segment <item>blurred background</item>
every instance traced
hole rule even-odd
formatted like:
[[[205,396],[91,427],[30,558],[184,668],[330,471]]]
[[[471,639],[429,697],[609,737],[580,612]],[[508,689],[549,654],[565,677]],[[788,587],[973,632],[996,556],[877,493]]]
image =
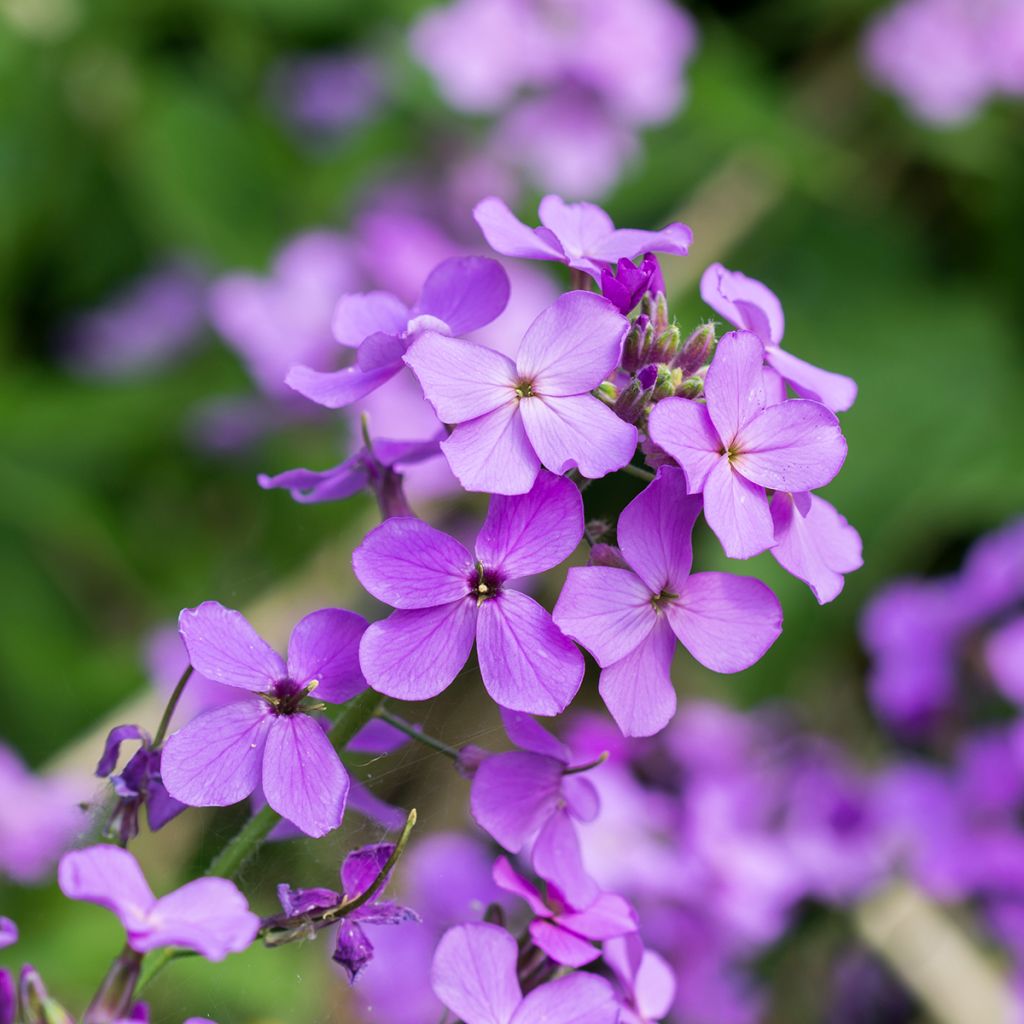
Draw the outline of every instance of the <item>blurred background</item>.
[[[664,260],[672,311],[685,331],[711,315],[696,291],[701,270],[716,259],[770,285],[786,307],[786,346],[812,362],[856,378],[861,396],[843,421],[851,456],[827,495],[864,537],[864,563],[835,602],[823,607],[765,554],[748,567],[772,585],[785,607],[785,633],[760,665],[736,677],[713,677],[689,662],[676,665],[680,693],[743,708],[784,701],[801,726],[842,745],[859,764],[879,765],[895,748],[869,707],[858,624],[867,599],[892,578],[952,572],[975,539],[1024,510],[1024,105],[1012,86],[969,83],[949,98],[951,76],[969,77],[936,35],[895,41],[898,70],[939,63],[938,101],[902,86],[870,32],[889,5],[863,0],[782,0],[619,4],[615,16],[591,2],[590,29],[561,54],[544,55],[517,16],[415,0],[147,0],[0,0],[0,738],[35,772],[61,775],[82,801],[99,791],[88,778],[110,723],[159,718],[158,677],[177,678],[153,648],[181,608],[212,598],[247,610],[272,638],[283,639],[297,615],[331,602],[365,610],[346,557],[376,518],[371,498],[298,506],[283,491],[260,491],[256,474],[335,465],[348,451],[352,420],[305,403],[281,384],[290,364],[331,361],[330,308],[342,292],[382,286],[412,299],[429,267],[450,253],[484,250],[470,211],[482,195],[501,194],[530,222],[545,191],[600,201],[620,226],[653,227],[681,218],[695,229],[690,257]],[[234,956],[226,966],[175,964],[152,992],[156,1022],[203,1012],[223,1023],[359,1020],[321,945]],[[0,909],[23,923],[16,959],[33,960],[68,1006],[84,1005],[118,946],[118,925],[97,910],[60,900],[42,860],[37,878],[0,879]],[[424,833],[462,823],[466,787],[419,749],[356,764],[380,797],[420,809]],[[799,939],[757,963],[763,1020],[839,1020],[804,991],[822,973],[813,941]],[[379,836],[381,827],[355,819],[325,843],[275,846],[243,878],[261,912],[271,912],[273,883],[318,872],[329,885],[339,852]],[[158,892],[204,862],[245,815],[239,808],[142,838],[139,849]],[[431,728],[450,743],[499,741],[495,718],[469,686],[431,707]],[[445,488],[425,478],[413,489],[415,507],[473,519],[482,506],[447,509]],[[532,264],[514,281],[542,307],[560,270]],[[10,782],[0,824],[13,832],[27,791]],[[895,1022],[934,1019],[917,1003]],[[703,566],[716,568],[716,547],[703,544]],[[1024,27],[1011,71],[1024,68]]]

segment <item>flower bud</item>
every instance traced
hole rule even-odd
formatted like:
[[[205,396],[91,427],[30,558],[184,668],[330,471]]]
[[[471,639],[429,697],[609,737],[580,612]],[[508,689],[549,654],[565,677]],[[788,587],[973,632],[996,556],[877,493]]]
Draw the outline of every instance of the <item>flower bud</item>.
[[[657,378],[651,393],[651,401],[656,402],[664,398],[677,394],[677,390],[682,382],[682,376],[680,371],[665,365],[659,365]]]
[[[716,343],[714,323],[706,323],[697,328],[682,344],[672,364],[681,370],[683,377],[689,377],[702,367],[710,363]]]
[[[603,381],[596,390],[596,397],[603,401],[607,404],[613,406],[618,398],[619,390],[611,381]]]
[[[645,386],[641,375],[632,378],[627,386],[621,390],[617,399],[612,407],[617,416],[627,422],[636,423],[642,414],[651,398],[650,386]]]
[[[658,363],[672,363],[680,351],[681,337],[678,326],[672,325],[658,336],[653,348],[652,361]]]
[[[630,567],[621,554],[618,548],[608,544],[598,543],[592,547],[588,564],[595,566],[630,569]]]
[[[74,1024],[73,1019],[62,1006],[50,997],[37,971],[30,965],[26,965],[22,968],[19,987],[19,997],[20,1013],[18,1020],[24,1024]]]
[[[640,314],[631,326],[626,336],[623,348],[622,366],[628,373],[635,373],[643,366],[653,361],[651,355],[654,349],[654,329],[649,317],[644,314]]]
[[[703,397],[704,381],[706,374],[706,368],[702,368],[700,371],[682,380],[676,388],[675,392],[678,396],[691,399]]]

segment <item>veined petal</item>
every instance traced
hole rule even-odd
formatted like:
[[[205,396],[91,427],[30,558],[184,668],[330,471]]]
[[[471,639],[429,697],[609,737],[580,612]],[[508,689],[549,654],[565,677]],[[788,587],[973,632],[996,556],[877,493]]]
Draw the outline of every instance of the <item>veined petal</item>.
[[[541,461],[527,435],[517,403],[510,402],[476,419],[459,424],[448,438],[440,445],[454,474],[465,489],[500,494],[520,494],[528,492],[533,485],[541,466]]]
[[[729,447],[736,436],[766,405],[763,376],[764,350],[762,342],[750,331],[737,331],[724,335],[719,342],[706,376],[704,392],[710,417],[721,440]]]
[[[498,597],[484,601],[479,610],[477,626],[477,652],[482,679],[489,694],[502,707],[531,714],[558,715],[566,708],[578,691],[584,672],[583,657],[573,643],[558,630],[548,612],[527,595],[506,588]]]
[[[414,517],[405,516],[390,518],[370,532],[353,554],[353,568],[360,582],[374,597],[399,609],[430,608],[459,600],[467,595],[470,575],[473,570],[473,558],[465,547],[449,535]]]
[[[300,714],[275,716],[270,722],[264,751],[262,780],[264,793],[270,806],[309,836],[320,837],[337,828],[342,822],[349,786],[349,777],[330,741],[318,723],[311,716]]]
[[[468,659],[473,645],[477,614],[475,603],[468,597],[433,608],[397,611],[385,620],[371,624],[363,636],[360,647],[361,668],[371,687],[379,692],[402,700],[420,700],[435,696],[450,684]]]
[[[207,601],[195,608],[185,609],[179,614],[179,631],[188,653],[190,663],[195,671],[216,682],[260,693],[285,675],[285,662],[258,634],[243,615],[214,601]]]
[[[601,1024],[617,1024],[620,1012],[612,989],[606,980],[592,973],[578,972],[540,986],[528,994],[512,1017],[510,1024]]]
[[[519,408],[527,436],[540,461],[553,472],[560,475],[575,466],[583,476],[595,480],[621,468],[630,462],[635,452],[638,438],[636,427],[622,420],[608,407],[596,398],[588,394],[575,396],[546,398],[534,397],[521,399]]]
[[[603,667],[612,664],[636,649],[653,629],[657,618],[652,602],[653,595],[649,587],[631,570],[600,566],[572,567],[552,614],[553,620],[560,630],[586,647]]]
[[[674,592],[686,580],[692,565],[692,530],[702,507],[701,498],[687,495],[687,482],[684,470],[666,466],[659,469],[654,481],[629,503],[620,515],[617,528],[619,546],[630,565],[655,595],[667,589]]]
[[[525,751],[513,751],[489,756],[482,761],[472,781],[470,805],[474,820],[506,850],[516,854],[537,833],[557,807],[565,764],[558,759]]]
[[[500,714],[505,731],[510,740],[520,749],[552,757],[568,765],[571,756],[568,747],[560,741],[531,716],[524,713],[502,708]]]
[[[515,939],[504,929],[495,925],[481,923],[460,925],[450,929],[442,936],[434,954],[431,971],[431,985],[438,999],[465,1024],[509,1024],[522,996],[516,974],[518,947]]]
[[[804,400],[792,400],[767,408],[744,427],[737,439],[738,454],[734,460],[734,467],[746,478],[765,487],[793,492],[808,491],[823,486],[832,480],[845,461],[847,446],[835,415],[820,403]]]
[[[842,412],[851,408],[856,399],[858,390],[856,382],[847,376],[818,368],[776,346],[766,348],[766,362],[784,377],[801,397],[819,402],[834,412]]]
[[[598,897],[600,891],[583,866],[578,834],[570,817],[565,810],[557,810],[548,819],[541,829],[532,848],[531,859],[534,870],[541,877],[558,887],[572,906],[586,908]]]
[[[565,927],[579,935],[595,941],[603,941],[626,934],[635,933],[638,929],[638,919],[636,911],[627,900],[617,894],[602,892],[592,904],[583,910],[559,915],[558,920]]]
[[[320,372],[302,365],[292,367],[285,378],[285,385],[314,402],[330,409],[342,408],[367,396],[392,378],[401,368],[400,363],[367,372],[356,366],[333,372]]]
[[[567,203],[558,195],[545,195],[539,205],[539,217],[541,224],[556,236],[569,260],[590,256],[615,229],[611,217],[600,207],[590,202]],[[613,262],[618,257],[611,257],[609,261]]]
[[[774,545],[774,531],[764,488],[751,482],[734,470],[727,458],[722,458],[709,475],[704,487],[704,512],[707,523],[715,533],[729,558],[748,559]]]
[[[761,580],[714,572],[694,574],[690,577],[678,599],[666,605],[666,615],[677,637],[696,660],[716,672],[731,673],[745,669],[760,659],[782,632],[782,609],[774,593]]]
[[[676,638],[666,620],[660,616],[644,641],[624,657],[604,668],[599,680],[599,692],[610,713],[624,736],[649,736],[658,733],[668,724],[675,712],[677,700],[670,673]]]
[[[513,363],[504,355],[479,344],[428,332],[415,341],[405,355],[404,362],[413,370],[423,389],[425,395],[443,422],[460,423],[474,419],[515,401],[516,370]]]
[[[493,196],[480,201],[474,209],[473,216],[491,248],[504,255],[523,258],[565,262],[565,255],[560,244],[550,231],[539,232],[523,223],[513,214],[504,201]]]
[[[583,394],[597,387],[618,365],[624,336],[629,323],[608,300],[592,292],[574,291],[563,295],[537,317],[525,334],[518,351],[515,364],[518,377],[531,382],[535,391],[544,396],[562,396]]]
[[[685,472],[689,493],[696,494],[701,492],[711,471],[723,457],[723,445],[712,422],[706,405],[689,399],[672,397],[657,402],[649,415],[649,433],[652,440],[680,464]]]
[[[109,844],[102,844],[63,854],[58,869],[58,883],[62,893],[69,899],[93,902],[113,912],[128,931],[140,927],[156,900],[135,857],[125,849]]]
[[[497,858],[492,870],[492,877],[496,885],[503,890],[519,897],[527,903],[534,915],[541,917],[549,917],[553,914],[542,898],[540,893],[536,886],[513,868],[507,857],[502,855]]]
[[[351,899],[360,895],[368,889],[380,875],[395,849],[395,843],[377,843],[354,850],[347,855],[342,865],[341,876],[343,890],[346,896]]]
[[[293,500],[300,503],[314,503],[347,499],[365,488],[370,480],[364,460],[354,456],[339,465],[324,471],[313,471],[303,468],[297,468],[274,475],[258,474],[257,481],[262,489],[284,488],[288,490]]]
[[[556,923],[546,920],[534,920],[529,927],[530,935],[535,945],[557,963],[566,966],[578,968],[594,961],[601,955],[601,950],[591,942],[572,933]]]
[[[256,787],[261,778],[263,755],[271,712],[267,703],[253,696],[202,713],[168,739],[162,751],[161,774],[163,782],[172,797],[191,806],[227,806],[247,797]]]
[[[332,333],[340,344],[351,347],[357,347],[369,336],[378,333],[398,335],[404,331],[411,312],[397,296],[381,290],[363,293],[352,293],[341,297],[336,305],[332,321]]]
[[[290,637],[288,651],[288,677],[303,688],[315,680],[318,684],[312,694],[316,699],[332,703],[343,703],[367,687],[359,667],[358,652],[360,639],[368,624],[362,616],[343,609],[329,608],[311,613],[298,622]]]
[[[496,495],[491,500],[487,516],[476,542],[476,554],[484,565],[499,570],[508,578],[513,579],[544,572],[565,560],[575,549],[582,538],[584,526],[583,503],[579,489],[567,479],[542,471],[528,494],[509,496]]]
[[[782,306],[776,295],[762,283],[739,272],[727,270],[721,263],[714,263],[705,270],[700,283],[701,297],[706,304],[737,327],[755,333],[765,346],[778,345],[783,337],[785,324]]]
[[[394,368],[396,364],[400,364],[408,346],[407,339],[394,335],[379,332],[366,337],[357,350],[356,365],[364,374],[387,368]]]
[[[508,303],[510,288],[508,275],[500,263],[493,259],[473,256],[448,259],[439,264],[428,276],[417,304],[417,312],[431,315],[447,324],[451,335],[459,336],[489,324],[501,314]]]
[[[632,259],[646,252],[658,252],[682,256],[686,255],[693,239],[692,230],[686,225],[675,221],[659,231],[651,231],[635,229],[616,229],[590,248],[587,253],[590,258],[599,261],[613,263],[621,258]]]

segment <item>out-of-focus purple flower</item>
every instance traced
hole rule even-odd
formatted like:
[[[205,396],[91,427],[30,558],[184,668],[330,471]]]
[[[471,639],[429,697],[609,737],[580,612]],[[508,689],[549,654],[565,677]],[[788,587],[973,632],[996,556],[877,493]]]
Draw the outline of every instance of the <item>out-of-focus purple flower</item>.
[[[367,624],[361,616],[341,609],[324,609],[307,615],[296,625],[289,642],[287,665],[260,637],[241,614],[212,601],[180,613],[179,628],[193,666],[205,676],[224,685],[247,691],[250,695],[222,707],[205,712],[169,738],[162,753],[162,775],[169,794],[190,806],[226,806],[245,798],[260,784],[269,806],[310,836],[322,836],[340,825],[349,788],[349,776],[319,723],[307,711],[307,697],[315,691],[313,699],[342,704],[365,688],[357,657],[358,642]]]
[[[857,385],[851,378],[818,368],[794,356],[780,347],[784,333],[785,321],[781,304],[776,295],[759,281],[715,263],[709,266],[702,276],[700,288],[702,300],[736,327],[756,335],[764,347],[764,360],[800,397],[820,402],[835,412],[846,411],[853,405],[857,394]]]
[[[18,929],[14,922],[9,918],[0,916],[0,949],[10,946],[17,942],[18,938]]]
[[[66,359],[75,371],[91,376],[112,377],[155,371],[186,351],[197,342],[205,320],[205,281],[196,268],[180,265],[169,265],[140,278],[101,306],[79,316],[68,328]]]
[[[471,332],[493,321],[505,309],[509,294],[508,276],[498,262],[481,256],[445,260],[427,277],[418,301],[410,310],[397,296],[382,291],[343,295],[335,308],[332,328],[335,340],[341,345],[356,349],[356,365],[326,374],[297,360],[285,379],[289,387],[318,404],[334,409],[347,406],[367,396],[402,370],[404,354],[415,339],[426,333],[448,337]]]
[[[840,959],[832,975],[829,987],[829,1006],[826,1024],[909,1024],[920,1015],[914,1001],[878,960],[860,949],[846,954]]]
[[[360,645],[361,667],[373,689],[400,699],[420,700],[435,696],[451,683],[468,658],[475,639],[484,687],[500,706],[537,714],[556,714],[564,710],[579,688],[584,666],[579,650],[554,627],[549,614],[529,596],[508,586],[512,581],[546,571],[564,560],[578,544],[583,532],[582,500],[572,482],[543,473],[528,494],[512,497],[494,496],[473,555],[457,540],[414,518],[393,518],[369,533],[352,557],[356,576],[369,593],[397,609],[388,619],[370,625]]]
[[[1024,616],[1010,620],[995,631],[986,639],[984,653],[987,666],[997,687],[1004,696],[1018,704],[1024,704]]]
[[[671,967],[656,951],[645,949],[638,933],[609,939],[604,945],[603,959],[613,972],[619,991],[621,1012],[620,1024],[656,1024],[669,1014],[676,992],[676,981]]]
[[[60,861],[58,880],[61,890],[67,898],[97,903],[114,913],[125,928],[129,946],[137,952],[144,953],[165,946],[190,948],[212,962],[223,960],[229,953],[242,951],[251,944],[259,928],[259,918],[249,911],[246,900],[233,883],[226,879],[211,877],[199,878],[158,899],[154,896],[134,856],[127,851],[113,845],[102,845],[66,853]]]
[[[591,651],[602,668],[599,692],[625,735],[648,736],[662,730],[675,712],[676,696],[670,677],[671,662],[677,638],[698,661],[717,672],[735,672],[750,666],[764,654],[781,632],[781,607],[769,588],[759,580],[720,573],[692,573],[692,530],[701,509],[701,499],[687,494],[687,478],[680,468],[662,467],[653,482],[620,514],[617,540],[629,569],[600,566],[572,567],[553,613],[556,625]]]
[[[503,201],[496,197],[485,198],[474,208],[474,217],[489,245],[500,254],[514,257],[558,262],[587,273],[599,282],[602,270],[612,268],[620,258],[633,259],[646,252],[662,252],[681,256],[686,254],[692,241],[692,232],[685,224],[673,223],[656,232],[632,229],[616,229],[611,219],[603,209],[591,203],[565,203],[558,195],[547,195],[540,201],[539,213],[542,227],[530,228],[517,218]]]
[[[381,70],[376,62],[368,56],[339,53],[297,55],[285,60],[271,76],[271,89],[275,100],[285,117],[300,129],[320,135],[342,131],[370,117],[382,99],[383,85]]]
[[[22,885],[41,881],[49,874],[58,857],[88,823],[80,803],[90,795],[90,788],[85,779],[39,776],[30,771],[12,749],[0,743],[0,877],[5,876]]]
[[[763,347],[758,337],[747,330],[726,334],[719,342],[704,384],[705,404],[685,398],[669,398],[656,404],[650,415],[650,438],[684,467],[689,493],[703,493],[705,518],[731,558],[748,558],[775,545],[774,528],[765,489],[801,492],[824,486],[837,474],[845,459],[847,447],[834,414],[818,401],[796,400],[767,405],[762,372]]]
[[[630,259],[622,258],[618,260],[615,270],[602,269],[600,281],[602,294],[612,302],[623,315],[627,315],[638,305],[645,292],[664,293],[664,285],[656,257],[648,252],[639,267]]]
[[[142,806],[146,807],[148,824],[151,831],[157,831],[185,809],[187,805],[170,797],[163,783],[160,771],[161,751],[153,748],[151,736],[137,725],[120,725],[111,730],[95,774],[102,779],[109,776],[117,801],[107,826],[111,835],[116,835],[123,845],[138,834],[138,815]],[[139,740],[140,746],[119,774],[113,776],[122,742]]]
[[[623,421],[591,393],[618,364],[627,322],[606,299],[594,294],[574,291],[564,295],[536,318],[521,342],[515,360],[455,338],[427,332],[404,355],[442,421],[458,425],[441,446],[453,471],[465,488],[499,494],[520,494],[530,491],[542,465],[559,475],[575,465],[585,477],[598,478],[622,467],[632,458],[637,442],[636,427]]]
[[[432,985],[437,996],[464,1024],[544,1024],[555,1021],[565,1024],[617,1024],[619,1014],[613,990],[607,981],[592,974],[578,972],[534,988],[524,999],[517,975],[518,946],[514,938],[502,928],[489,924],[466,924],[450,929],[442,938],[435,953],[431,974]]]

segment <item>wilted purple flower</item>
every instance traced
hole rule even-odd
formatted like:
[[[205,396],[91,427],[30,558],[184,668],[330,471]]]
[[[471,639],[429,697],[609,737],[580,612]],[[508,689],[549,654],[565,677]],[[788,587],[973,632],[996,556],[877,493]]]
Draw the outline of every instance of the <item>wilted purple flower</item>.
[[[465,1024],[546,1024],[557,1021],[561,1024],[616,1024],[619,1015],[613,991],[607,981],[592,974],[575,973],[535,988],[524,999],[517,975],[518,946],[514,938],[502,928],[489,924],[465,924],[451,929],[442,937],[434,956],[431,978],[436,996]]]
[[[110,833],[117,836],[123,845],[138,834],[138,815],[142,805],[146,807],[148,824],[151,831],[157,831],[185,809],[187,805],[171,797],[163,784],[160,770],[161,750],[153,748],[152,739],[146,731],[135,725],[120,725],[111,730],[95,774],[102,778],[110,776],[113,789],[117,799],[108,827]],[[140,745],[119,775],[113,775],[122,742],[138,740]]]
[[[602,667],[599,692],[625,735],[649,736],[663,729],[675,712],[676,697],[669,673],[677,638],[699,662],[718,672],[736,672],[756,662],[781,633],[782,612],[774,593],[759,580],[720,573],[692,573],[692,529],[701,509],[700,498],[687,494],[686,475],[675,467],[662,467],[654,480],[619,516],[618,542],[628,568],[600,566],[572,567],[552,615],[559,628],[589,649]]]
[[[145,953],[164,946],[177,946],[193,950],[212,962],[223,960],[229,953],[242,951],[251,944],[259,928],[259,918],[249,911],[246,900],[231,881],[222,878],[206,877],[197,879],[159,899],[154,896],[134,856],[126,850],[110,845],[101,845],[66,853],[61,860],[57,878],[62,892],[68,898],[96,903],[113,912],[124,926],[129,946],[138,953]]]
[[[612,893],[601,893],[584,908],[574,907],[552,882],[547,884],[543,895],[537,887],[513,868],[507,858],[499,857],[494,868],[494,879],[498,886],[524,900],[535,916],[528,929],[533,943],[555,962],[563,966],[581,967],[599,958],[602,951],[593,944],[637,932],[638,924],[636,912],[622,897]]]
[[[284,914],[289,918],[350,903],[360,897],[377,882],[395,850],[395,844],[381,843],[360,848],[348,854],[341,867],[342,893],[323,888],[295,890],[285,884],[278,885],[278,894]],[[354,983],[357,977],[373,958],[375,948],[361,926],[377,924],[399,924],[420,919],[413,910],[381,897],[389,879],[385,879],[373,896],[365,903],[341,917],[333,959],[345,969],[350,983]]]
[[[161,767],[164,783],[172,797],[192,806],[226,806],[245,798],[260,784],[271,807],[310,836],[321,836],[340,825],[349,788],[349,776],[319,723],[306,711],[305,698],[315,691],[315,699],[342,704],[366,687],[357,658],[358,641],[367,625],[363,617],[342,609],[324,609],[305,616],[296,626],[289,641],[287,666],[240,613],[211,601],[180,613],[179,628],[194,668],[214,681],[249,692],[250,696],[203,713],[169,738],[164,748]]]
[[[447,336],[465,334],[488,324],[504,310],[509,297],[509,277],[497,261],[481,257],[467,257],[442,261],[427,277],[417,303],[410,309],[396,296],[386,292],[353,293],[343,296],[335,309],[332,328],[335,339],[341,345],[357,349],[355,366],[326,374],[304,365],[294,365],[285,379],[289,387],[317,403],[336,410],[363,398],[400,372],[407,348],[424,332]]]
[[[846,444],[834,414],[818,402],[798,399],[767,406],[762,371],[763,348],[758,338],[747,330],[729,333],[720,340],[704,383],[705,404],[685,398],[669,398],[655,405],[650,415],[650,438],[679,462],[685,471],[689,493],[703,493],[705,518],[731,558],[748,558],[775,545],[775,536],[765,488],[795,492],[808,491],[831,482],[846,458]]]
[[[608,269],[602,269],[600,280],[602,294],[614,304],[623,315],[627,315],[638,305],[645,292],[664,293],[664,284],[656,257],[648,252],[639,267],[630,259],[620,258],[614,272]]]
[[[558,195],[547,195],[542,200],[538,209],[542,227],[530,228],[518,219],[501,199],[489,196],[474,208],[474,216],[489,245],[496,251],[508,256],[559,262],[589,274],[599,282],[602,270],[612,268],[620,258],[632,259],[646,252],[661,252],[685,256],[692,241],[692,231],[678,221],[656,232],[632,229],[616,229],[606,211],[591,203],[566,204]]]
[[[620,1024],[656,1024],[669,1014],[675,996],[676,982],[672,969],[659,953],[645,948],[638,934],[634,933],[611,939],[604,943],[603,959],[613,972],[619,993],[621,1010]]]
[[[784,333],[785,321],[781,304],[776,295],[759,281],[715,263],[709,266],[702,276],[700,288],[702,300],[736,327],[756,335],[764,347],[764,361],[786,381],[800,397],[820,402],[835,412],[845,411],[853,405],[857,394],[857,385],[851,378],[818,368],[794,356],[780,347]]]
[[[482,678],[489,694],[501,706],[532,713],[554,715],[564,710],[579,688],[584,666],[579,650],[554,627],[549,613],[527,595],[508,586],[514,580],[546,571],[564,560],[581,540],[583,529],[582,502],[577,488],[569,481],[542,472],[530,493],[514,497],[494,496],[473,555],[457,540],[414,518],[392,518],[369,533],[352,557],[356,576],[372,595],[398,609],[388,619],[370,625],[360,645],[360,664],[372,688],[399,699],[420,700],[435,696],[451,683],[468,658],[475,639]]]
[[[404,356],[441,420],[458,425],[441,446],[452,469],[465,488],[500,494],[523,494],[533,486],[542,465],[558,475],[575,465],[584,477],[599,478],[627,464],[635,452],[638,433],[590,393],[618,364],[627,322],[606,299],[588,292],[569,292],[540,314],[525,334],[515,360],[456,338],[428,332]]]

